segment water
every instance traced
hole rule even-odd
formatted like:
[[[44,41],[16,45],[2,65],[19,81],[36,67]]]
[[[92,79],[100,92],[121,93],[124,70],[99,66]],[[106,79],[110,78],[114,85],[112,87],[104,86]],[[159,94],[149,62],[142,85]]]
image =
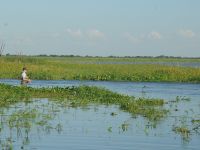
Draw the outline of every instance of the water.
[[[100,81],[87,81],[67,80],[33,80],[31,84],[27,85],[33,87],[53,87],[57,86],[61,87],[74,86],[85,85],[103,87],[110,90],[123,94],[140,97],[142,96],[157,98],[162,98],[168,100],[173,99],[177,96],[182,96],[191,97],[192,99],[200,97],[200,84],[179,83],[164,83],[144,82],[120,82]],[[4,83],[12,85],[17,85],[21,84],[19,80],[4,79],[0,79],[0,83]]]
[[[196,118],[200,119],[200,84],[166,83],[152,83],[120,82],[84,81],[34,81],[28,86],[37,87],[46,87],[61,86],[59,87],[86,85],[104,87],[115,92],[132,96],[140,97],[161,98],[166,100],[169,104],[164,106],[171,110],[171,112],[168,117],[157,124],[155,129],[145,118],[139,116],[134,118],[128,113],[119,110],[117,106],[93,105],[85,107],[73,108],[66,104],[66,106],[60,105],[47,99],[36,99],[31,103],[27,104],[21,103],[9,108],[2,108],[0,113],[4,128],[1,127],[0,138],[1,143],[13,143],[14,149],[52,149],[133,149],[159,149],[163,150],[168,149],[178,149],[180,150],[199,149],[200,145],[200,134],[192,133],[190,137],[186,138],[179,135],[172,131],[173,126],[180,125],[182,121],[187,125],[191,125],[191,119]],[[37,117],[28,121],[33,125],[27,132],[25,128],[21,127],[20,132],[15,128],[10,129],[6,123],[12,114],[21,111],[29,111],[37,109]],[[11,80],[0,80],[0,83],[19,85],[20,81],[18,80]],[[173,103],[177,96],[185,97],[191,99],[188,101],[182,100],[178,103]],[[41,125],[36,122],[46,119],[46,124]],[[44,115],[47,114],[53,117],[48,118]],[[116,112],[116,116],[111,115],[112,112]],[[127,128],[123,128],[123,125],[127,125]]]

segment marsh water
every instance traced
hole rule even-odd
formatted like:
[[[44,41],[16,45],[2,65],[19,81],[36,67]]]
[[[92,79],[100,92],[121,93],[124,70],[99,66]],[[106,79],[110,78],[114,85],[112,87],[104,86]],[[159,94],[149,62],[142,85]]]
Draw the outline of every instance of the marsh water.
[[[0,135],[0,139],[1,147],[5,148],[12,144],[13,149],[40,149],[44,150],[51,149],[120,149],[159,149],[163,150],[168,149],[178,149],[180,150],[199,149],[200,145],[200,133],[192,131],[188,136],[178,134],[173,131],[173,127],[178,126],[186,126],[193,129],[194,125],[190,121],[194,119],[200,119],[200,84],[173,83],[119,82],[95,81],[42,81],[37,80],[32,82],[29,86],[40,88],[41,87],[49,87],[58,86],[60,87],[85,85],[103,87],[115,92],[132,96],[139,97],[160,98],[165,100],[168,104],[163,106],[170,110],[170,114],[165,118],[158,122],[154,123],[148,121],[147,119],[140,116],[133,116],[126,112],[121,111],[117,106],[113,105],[109,106],[101,105],[92,105],[80,107],[72,107],[67,104],[63,105],[46,99],[35,99],[30,103],[19,103],[8,108],[1,108],[0,114],[1,118]],[[14,85],[19,85],[20,81],[16,80],[0,80],[0,83],[4,83]],[[20,114],[21,118],[20,125],[16,123],[16,114]]]

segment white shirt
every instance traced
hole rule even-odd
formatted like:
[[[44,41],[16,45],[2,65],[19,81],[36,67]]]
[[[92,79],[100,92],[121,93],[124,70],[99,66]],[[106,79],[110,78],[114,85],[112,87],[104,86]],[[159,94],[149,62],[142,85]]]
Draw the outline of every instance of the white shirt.
[[[26,71],[23,71],[22,74],[22,80],[25,80],[27,77]]]

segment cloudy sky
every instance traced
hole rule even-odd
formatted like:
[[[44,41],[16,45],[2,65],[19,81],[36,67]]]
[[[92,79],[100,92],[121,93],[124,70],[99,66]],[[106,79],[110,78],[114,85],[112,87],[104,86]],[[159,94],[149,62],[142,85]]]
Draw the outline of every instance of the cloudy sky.
[[[15,53],[32,54],[57,54],[92,55],[107,56],[111,55],[120,56],[156,56],[160,55],[181,56],[195,56],[200,57],[200,0],[0,0],[0,42],[6,43],[6,53],[17,54]]]

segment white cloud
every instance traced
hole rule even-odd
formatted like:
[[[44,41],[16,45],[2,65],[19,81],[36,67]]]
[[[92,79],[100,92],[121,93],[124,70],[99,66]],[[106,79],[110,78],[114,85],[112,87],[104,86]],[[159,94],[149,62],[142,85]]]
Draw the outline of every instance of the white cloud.
[[[125,38],[129,40],[131,42],[135,44],[141,43],[142,41],[150,39],[154,40],[158,40],[162,39],[163,35],[162,37],[161,33],[154,31],[152,31],[152,32],[144,34],[136,35],[138,36],[133,35],[130,33],[125,33]]]
[[[125,33],[125,38],[129,40],[131,42],[136,44],[141,42],[141,38],[134,36],[133,35],[129,33]]]
[[[76,30],[73,30],[69,28],[65,30],[67,31],[66,32],[71,36],[77,38],[81,38],[83,34],[80,29]]]
[[[90,40],[94,40],[101,39],[105,38],[105,34],[102,32],[96,29],[91,29],[83,31],[85,30],[83,30],[77,29],[79,30],[73,30],[69,28],[65,30],[67,31],[66,32],[72,37],[76,38],[80,38],[88,40],[88,39]]]
[[[88,38],[93,39],[101,39],[105,37],[104,33],[96,29],[91,29],[87,31],[86,34],[88,37]]]
[[[179,33],[178,31],[179,35],[181,35],[183,37],[188,38],[192,38],[196,35],[195,34],[192,30],[188,29],[181,29],[180,31],[179,29]]]
[[[148,34],[148,38],[155,40],[159,40],[163,37],[162,36],[159,32],[153,31]]]

